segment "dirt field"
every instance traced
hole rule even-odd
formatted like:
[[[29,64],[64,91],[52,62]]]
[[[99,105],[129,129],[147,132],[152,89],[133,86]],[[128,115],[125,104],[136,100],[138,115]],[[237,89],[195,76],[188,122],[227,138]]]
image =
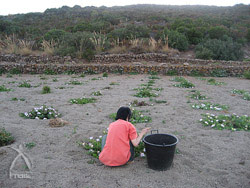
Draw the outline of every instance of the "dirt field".
[[[10,166],[18,153],[9,147],[0,147],[0,188],[60,188],[85,188],[89,187],[102,188],[130,187],[157,188],[167,187],[172,188],[208,188],[212,187],[243,188],[250,187],[250,132],[243,131],[215,130],[209,127],[203,127],[199,121],[202,113],[227,114],[250,115],[250,102],[243,99],[239,96],[232,96],[232,89],[242,89],[250,91],[250,81],[242,78],[214,78],[218,81],[228,83],[220,86],[208,85],[205,81],[192,77],[184,77],[195,84],[195,89],[210,97],[209,101],[230,106],[228,113],[215,111],[197,110],[191,108],[187,96],[191,89],[173,87],[169,76],[159,76],[153,87],[163,88],[159,93],[158,100],[167,100],[167,104],[150,103],[149,98],[138,98],[133,95],[137,92],[132,90],[149,81],[149,75],[108,75],[107,79],[100,75],[88,75],[83,78],[78,75],[15,75],[8,77],[4,75],[0,77],[0,83],[13,91],[0,93],[0,127],[3,127],[15,137],[15,142],[10,146],[17,148],[21,143],[24,147],[24,152],[32,162],[32,167],[30,171],[26,169],[22,160],[18,160],[15,169],[21,171],[29,171],[31,179],[14,178],[10,179],[9,174]],[[138,131],[146,126],[150,126],[154,129],[158,129],[160,133],[170,133],[176,135],[179,139],[177,146],[179,152],[175,154],[174,163],[171,169],[166,171],[155,171],[148,168],[146,158],[136,158],[134,163],[120,167],[107,167],[97,162],[93,164],[87,163],[91,158],[84,149],[78,146],[77,142],[93,136],[99,137],[112,120],[108,117],[110,113],[115,113],[120,106],[126,106],[135,99],[140,101],[144,100],[153,106],[134,107],[139,110],[150,110],[147,114],[152,117],[152,122],[147,124],[143,123],[135,125]],[[62,119],[69,121],[70,125],[57,128],[49,128],[49,120],[39,120],[25,119],[19,116],[19,113],[28,111],[43,104],[55,107],[62,115]],[[97,97],[96,103],[82,105],[70,104],[69,100],[73,98],[90,97],[93,91],[101,91],[103,95]],[[27,80],[34,87],[28,88],[18,87],[19,82]],[[40,94],[44,85],[51,86],[52,94]],[[82,85],[65,85],[75,79],[83,83]],[[34,147],[30,149],[24,146],[28,143],[35,143]],[[15,96],[18,100],[22,98],[26,101],[12,101]],[[120,85],[110,85],[111,82],[116,82]]]

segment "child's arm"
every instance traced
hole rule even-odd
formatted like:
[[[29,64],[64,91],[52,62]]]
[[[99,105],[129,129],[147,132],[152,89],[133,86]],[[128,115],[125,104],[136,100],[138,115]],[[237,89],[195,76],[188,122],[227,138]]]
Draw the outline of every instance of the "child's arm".
[[[142,133],[139,133],[138,137],[136,139],[132,140],[131,139],[132,144],[136,147],[138,146],[142,138],[151,128],[152,127],[147,127],[149,128],[145,128],[140,132]]]

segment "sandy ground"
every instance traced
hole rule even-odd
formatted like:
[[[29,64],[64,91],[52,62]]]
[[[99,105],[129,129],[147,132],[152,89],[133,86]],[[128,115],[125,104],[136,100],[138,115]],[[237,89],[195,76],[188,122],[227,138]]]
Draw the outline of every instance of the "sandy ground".
[[[136,128],[140,131],[144,126],[150,126],[154,129],[158,129],[162,133],[170,133],[176,135],[179,139],[177,146],[179,153],[175,155],[172,169],[165,171],[155,171],[148,168],[146,158],[136,158],[134,163],[120,167],[107,167],[97,162],[93,164],[87,163],[91,158],[84,149],[77,145],[77,141],[86,139],[91,136],[100,136],[112,121],[108,115],[117,111],[120,106],[126,106],[135,99],[143,100],[150,103],[148,98],[140,99],[133,96],[136,92],[132,89],[148,81],[148,75],[109,75],[107,79],[99,75],[88,75],[82,79],[77,75],[15,75],[9,79],[4,74],[0,79],[0,85],[5,84],[5,86],[14,90],[14,91],[0,93],[0,126],[12,133],[16,140],[11,146],[17,148],[20,144],[24,145],[31,142],[37,143],[31,150],[24,147],[24,152],[32,162],[32,167],[30,171],[26,169],[31,175],[31,179],[9,178],[9,170],[12,162],[17,155],[16,151],[8,147],[0,147],[0,188],[24,188],[28,187],[65,188],[85,188],[89,187],[102,188],[130,187],[157,188],[165,187],[174,188],[197,188],[224,187],[231,188],[250,187],[250,132],[240,131],[234,132],[227,130],[221,131],[202,126],[199,122],[202,113],[226,114],[223,112],[217,112],[192,109],[187,102],[188,89],[173,87],[169,76],[158,76],[162,79],[157,80],[153,87],[162,87],[163,91],[159,92],[158,100],[167,100],[169,104],[155,104],[153,106],[135,107],[139,110],[148,110],[153,122],[146,124],[137,124]],[[244,100],[240,97],[231,95],[231,89],[244,89],[250,91],[250,80],[239,78],[216,78],[216,80],[226,82],[227,85],[218,86],[208,85],[203,81],[193,77],[184,77],[196,85],[196,89],[210,97],[210,102],[224,104],[230,107],[229,114],[236,113],[240,115],[250,115],[250,102]],[[19,117],[19,113],[28,111],[43,104],[52,106],[61,113],[63,119],[69,121],[70,125],[58,128],[52,128],[48,126],[49,120],[32,120]],[[103,95],[97,97],[97,102],[92,104],[78,105],[69,103],[70,98],[89,97],[93,91],[101,91]],[[28,80],[34,86],[41,83],[40,87],[24,88],[18,87],[20,81]],[[52,94],[41,94],[43,85],[49,85],[52,90]],[[64,85],[68,82],[75,79],[82,81],[84,85]],[[17,164],[17,170],[22,170],[24,161],[20,160]],[[26,99],[24,101],[10,101],[13,97]],[[116,82],[120,85],[108,85],[112,82]],[[101,80],[91,80],[99,76]],[[57,78],[58,82],[53,82],[53,78]],[[41,81],[41,76],[47,79]],[[102,89],[108,86],[112,89]],[[59,90],[58,87],[66,87]]]

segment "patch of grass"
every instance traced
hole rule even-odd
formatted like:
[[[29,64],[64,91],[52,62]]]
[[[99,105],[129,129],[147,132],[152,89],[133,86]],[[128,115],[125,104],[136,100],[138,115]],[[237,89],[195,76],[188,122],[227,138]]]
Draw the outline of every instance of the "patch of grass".
[[[102,95],[101,91],[95,91],[97,92],[92,92],[92,95],[97,96],[101,96]]]
[[[51,93],[51,88],[48,86],[44,86],[42,89],[42,94],[46,94]]]
[[[148,87],[144,88],[135,89],[139,91],[134,95],[134,96],[142,98],[151,97],[156,97],[159,95],[157,93],[153,93],[152,91],[153,90]]]
[[[168,70],[166,73],[167,76],[174,76],[178,74],[179,73],[175,70]]]
[[[21,70],[17,68],[12,68],[14,69],[10,69],[9,73],[12,74],[21,74]]]
[[[235,115],[237,114],[229,115],[219,115],[217,116],[213,114],[205,113],[207,114],[202,114],[203,118],[199,121],[205,126],[209,126],[212,128],[220,130],[226,129],[234,131],[239,131],[241,130],[250,131],[250,117],[246,116],[248,115],[241,116]]]
[[[96,99],[94,98],[77,98],[75,99],[70,99],[70,103],[75,104],[83,104],[92,103],[96,102]]]
[[[243,78],[250,79],[250,71],[245,71],[243,75],[245,77]]]
[[[25,146],[27,149],[31,149],[36,146],[36,143],[32,142],[28,143],[26,143]]]
[[[12,78],[13,77],[12,74],[8,73],[7,72],[6,78]]]
[[[93,78],[90,80],[100,80],[100,78]]]
[[[11,134],[11,133],[8,132],[4,129],[6,128],[2,128],[1,130],[0,128],[0,147],[8,145],[14,142],[14,138]]]
[[[205,75],[201,72],[197,70],[192,70],[189,75],[189,76],[198,77],[203,76]]]
[[[53,78],[52,82],[53,81],[54,82],[58,82],[58,79],[57,78]]]
[[[149,71],[149,74],[152,75],[158,75],[158,72],[154,71]]]
[[[49,75],[55,75],[57,73],[55,72],[54,71],[50,69],[46,69],[44,72],[44,74]]]
[[[208,79],[207,81],[208,85],[226,85],[226,83],[222,82],[218,82],[214,79]]]
[[[136,72],[130,72],[127,74],[132,75],[138,75],[140,73]]]
[[[215,69],[217,70],[213,70],[210,75],[213,77],[228,77],[228,74],[226,70],[222,69]]]
[[[85,77],[85,73],[81,73],[80,76],[80,77],[84,78],[82,77]]]
[[[26,81],[22,81],[24,82],[20,83],[18,87],[20,87],[31,88],[32,87],[31,84]]]
[[[161,78],[155,75],[151,75],[153,76],[149,76],[149,79],[159,79]]]
[[[120,84],[116,82],[112,82],[108,85],[120,85]]]
[[[58,117],[62,116],[61,115],[59,112],[52,107],[49,107],[45,105],[40,106],[42,107],[36,107],[32,109],[32,110],[28,112],[18,114],[21,115],[19,116],[27,119],[50,119]]]
[[[183,88],[193,88],[196,86],[194,84],[186,80],[184,81],[183,81],[178,84],[173,84],[173,86]]]
[[[66,84],[75,85],[82,85],[83,83],[77,80],[73,80],[69,82]]]
[[[186,80],[186,79],[182,77],[173,77],[175,78],[171,78],[170,81],[181,82],[187,81]]]
[[[91,75],[93,74],[97,74],[95,71],[89,68],[83,73]]]
[[[187,97],[197,100],[203,100],[208,99],[207,96],[201,94],[200,91],[194,90],[189,91],[192,93]]]
[[[246,100],[250,101],[250,93],[248,92],[247,92],[243,94],[243,99]]]
[[[15,97],[10,100],[12,101],[26,101],[24,100],[26,99],[22,98],[19,99]]]
[[[7,92],[12,90],[10,89],[5,87],[5,85],[0,85],[0,92]]]
[[[108,77],[108,73],[106,71],[104,74],[103,72],[103,77]]]
[[[246,90],[240,90],[234,89],[233,88],[232,93],[235,94],[241,95],[244,100],[248,100],[249,102],[250,98],[250,92],[244,91]]]
[[[210,102],[205,102],[197,104],[193,104],[190,106],[194,109],[210,110],[214,110],[219,111],[228,110],[229,107],[225,105],[217,104],[213,104]]]

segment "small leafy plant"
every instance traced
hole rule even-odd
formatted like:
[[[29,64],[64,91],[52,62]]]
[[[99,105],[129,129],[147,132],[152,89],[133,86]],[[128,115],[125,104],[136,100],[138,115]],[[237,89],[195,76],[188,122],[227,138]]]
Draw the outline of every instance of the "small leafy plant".
[[[160,94],[154,93],[152,92],[152,88],[148,87],[144,87],[146,88],[139,88],[135,90],[139,90],[138,91],[134,96],[142,98],[151,97],[156,97]]]
[[[70,103],[75,104],[83,104],[92,103],[96,102],[96,99],[94,98],[87,98],[83,97],[83,98],[70,99]]]
[[[8,132],[4,129],[6,128],[2,128],[1,130],[0,128],[0,147],[8,145],[14,142],[14,138],[11,134],[11,133]]]
[[[108,77],[108,73],[106,71],[104,74],[103,72],[103,77]]]
[[[31,84],[26,81],[22,81],[24,82],[20,83],[18,87],[20,87],[31,88],[32,87]]]
[[[245,71],[243,75],[245,77],[243,78],[250,79],[250,71]]]
[[[116,82],[112,82],[108,85],[118,85],[120,84]]]
[[[28,143],[26,143],[25,146],[27,149],[31,149],[36,146],[36,143],[32,142]]]
[[[0,85],[0,92],[7,92],[12,90],[8,88],[7,88],[3,85]]]
[[[151,75],[150,77],[149,75],[149,79],[159,79],[161,78],[155,75]]]
[[[52,107],[49,107],[45,105],[41,105],[43,106],[36,108],[38,107],[33,108],[32,110],[28,112],[18,114],[20,115],[20,116],[25,118],[28,119],[50,119],[60,117],[61,115],[59,112]]]
[[[102,95],[101,91],[95,91],[97,92],[92,92],[92,95],[97,96],[101,96]]]
[[[223,110],[228,110],[228,106],[224,105],[217,104],[213,104],[209,102],[205,102],[197,104],[193,104],[190,106],[194,109],[210,110],[222,111]]]
[[[46,94],[51,93],[51,88],[48,86],[44,86],[42,89],[42,94]]]
[[[77,80],[73,80],[68,83],[66,84],[77,85],[82,85],[83,83]]]
[[[201,94],[200,91],[194,90],[189,91],[192,93],[187,97],[189,97],[196,100],[203,100],[208,99],[206,96]]]
[[[240,90],[234,89],[233,88],[232,93],[235,94],[241,95],[244,100],[248,100],[249,102],[250,98],[250,92],[244,91],[246,90]]]
[[[213,79],[208,79],[207,81],[208,85],[226,85],[226,83],[222,82],[217,82],[215,79],[211,78]]]
[[[173,84],[173,86],[183,88],[193,88],[196,86],[194,84],[186,80],[185,78],[181,77],[175,77],[171,79],[171,81],[180,82],[179,84]]]
[[[219,115],[217,116],[213,114],[205,113],[207,114],[202,114],[203,118],[199,121],[205,126],[209,126],[212,128],[220,130],[226,129],[234,131],[239,131],[241,130],[250,131],[250,117],[246,116],[248,115],[241,116],[235,115],[237,114],[229,115]]]
[[[26,101],[24,100],[26,99],[22,98],[19,99],[15,97],[10,100],[12,101]]]

